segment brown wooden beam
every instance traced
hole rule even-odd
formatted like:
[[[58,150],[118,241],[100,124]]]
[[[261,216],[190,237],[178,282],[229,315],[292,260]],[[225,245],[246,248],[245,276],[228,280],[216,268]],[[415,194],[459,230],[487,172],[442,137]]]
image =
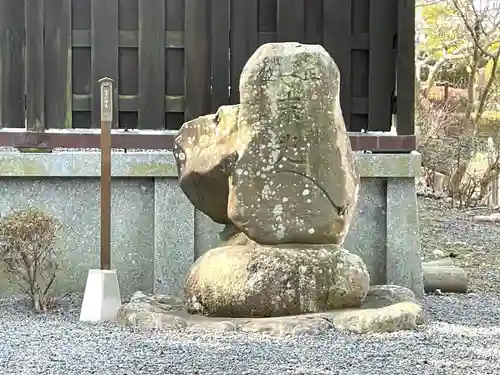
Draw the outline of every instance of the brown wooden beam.
[[[46,148],[50,149],[59,148],[82,149],[100,149],[99,136],[99,132],[58,132],[54,131],[43,133],[20,131],[0,131],[0,147],[29,148]],[[416,149],[416,137],[413,135],[379,135],[357,134],[349,133],[350,139],[353,150],[358,151],[387,152],[409,152]],[[172,149],[174,134],[163,132],[145,132],[143,133],[119,131],[112,134],[112,147],[120,149]]]

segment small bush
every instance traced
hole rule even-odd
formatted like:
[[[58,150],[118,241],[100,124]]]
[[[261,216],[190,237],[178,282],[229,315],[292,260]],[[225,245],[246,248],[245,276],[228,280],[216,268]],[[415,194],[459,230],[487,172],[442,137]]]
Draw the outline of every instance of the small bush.
[[[55,247],[57,239],[57,233],[60,227],[59,221],[51,216],[36,209],[31,208],[24,210],[14,211],[0,219],[0,256],[6,265],[6,269],[14,278],[21,288],[32,300],[34,310],[38,312],[47,311],[51,306],[52,300],[49,296],[49,291],[55,279],[59,267],[55,255]]]
[[[481,128],[474,135],[468,135],[465,129],[464,114],[458,111],[454,103],[447,103],[435,104],[425,102],[416,109],[416,123],[418,131],[418,150],[422,156],[422,164],[426,173],[426,185],[433,188],[437,172],[450,178],[445,187],[446,193],[451,199],[452,206],[457,204],[459,208],[472,207],[483,205],[487,202],[490,195],[490,187],[492,183],[500,175],[500,132],[493,125],[486,129]],[[492,150],[494,157],[484,167],[480,166],[476,169],[472,163],[475,156],[488,154]],[[486,112],[487,118],[495,120],[500,117],[496,112]],[[491,136],[493,141],[490,151],[485,135]],[[455,176],[460,177],[460,181],[453,180]]]

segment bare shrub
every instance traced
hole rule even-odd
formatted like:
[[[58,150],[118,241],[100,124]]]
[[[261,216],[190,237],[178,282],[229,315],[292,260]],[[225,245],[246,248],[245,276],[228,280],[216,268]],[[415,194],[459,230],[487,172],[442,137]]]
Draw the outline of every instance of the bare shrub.
[[[456,144],[455,130],[457,127],[457,119],[454,115],[454,106],[447,103],[437,104],[427,102],[416,109],[416,124],[418,128],[418,150],[422,156],[422,163],[425,168],[450,176],[453,172],[453,159],[452,154]]]
[[[49,295],[49,291],[55,279],[59,267],[55,255],[55,247],[57,239],[57,233],[60,227],[59,221],[53,217],[37,209],[31,208],[25,210],[13,211],[0,219],[0,255],[5,264],[7,270],[25,293],[29,296],[32,301],[34,310],[38,312],[46,311],[51,307],[52,299]]]
[[[435,178],[438,172],[449,177],[454,176],[460,167],[467,163],[479,153],[486,153],[488,148],[484,137],[475,136],[471,137],[464,131],[463,113],[456,112],[456,103],[451,102],[433,103],[424,103],[416,112],[416,120],[419,130],[418,150],[422,155],[422,162],[425,172],[426,186],[433,188],[435,184]],[[464,172],[460,185],[448,184],[446,194],[452,198],[451,203],[461,208],[466,207],[472,207],[485,204],[489,196],[489,187],[493,179],[497,178],[500,171],[500,152],[496,152],[496,159],[491,163],[485,171]],[[500,144],[498,135],[495,139],[496,149]]]
[[[451,191],[450,195],[453,199],[451,201],[451,205],[453,208],[456,204],[458,208],[463,208],[474,207],[482,205],[487,197],[482,197],[480,193],[480,179],[479,175],[475,173],[471,174],[470,173],[466,173],[458,189]]]

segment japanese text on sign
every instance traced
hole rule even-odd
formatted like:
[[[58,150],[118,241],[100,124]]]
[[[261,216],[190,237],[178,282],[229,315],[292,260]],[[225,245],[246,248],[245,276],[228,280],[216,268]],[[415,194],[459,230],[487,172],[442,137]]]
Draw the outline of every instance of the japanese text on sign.
[[[107,83],[102,85],[101,98],[102,102],[101,103],[101,121],[112,121],[113,119],[113,108],[112,91],[112,87],[110,83]]]

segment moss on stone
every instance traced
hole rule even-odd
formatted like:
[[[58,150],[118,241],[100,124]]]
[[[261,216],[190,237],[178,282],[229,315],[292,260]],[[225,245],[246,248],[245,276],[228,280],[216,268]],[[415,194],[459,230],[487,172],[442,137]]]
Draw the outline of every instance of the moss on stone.
[[[48,174],[48,170],[45,164],[41,162],[32,159],[22,158],[0,158],[0,175],[27,176],[42,176]]]
[[[24,147],[22,148],[18,148],[19,151],[23,153],[52,153],[52,149],[43,147],[42,148],[36,147]]]
[[[168,177],[177,177],[177,168],[175,164],[154,162],[149,163],[135,163],[131,164],[128,168],[128,176],[133,177],[155,176]]]
[[[367,178],[368,177],[382,178],[387,177],[414,177],[420,175],[420,155],[413,154],[407,155],[385,154],[380,154],[376,155],[372,154],[358,154],[356,158],[357,170],[361,177]]]

